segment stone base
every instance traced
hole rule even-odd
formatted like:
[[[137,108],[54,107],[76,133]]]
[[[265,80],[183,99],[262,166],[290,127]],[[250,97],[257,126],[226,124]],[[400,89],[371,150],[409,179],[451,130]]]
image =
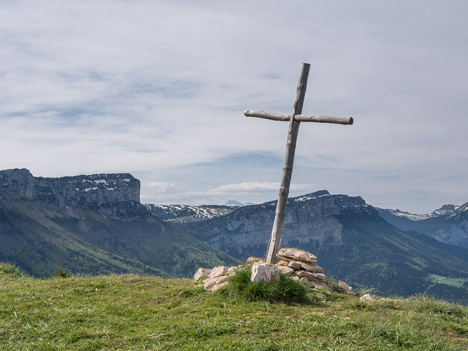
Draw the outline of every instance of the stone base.
[[[251,281],[256,282],[268,282],[279,281],[280,277],[278,267],[273,264],[269,264],[262,262],[257,262],[252,265]]]

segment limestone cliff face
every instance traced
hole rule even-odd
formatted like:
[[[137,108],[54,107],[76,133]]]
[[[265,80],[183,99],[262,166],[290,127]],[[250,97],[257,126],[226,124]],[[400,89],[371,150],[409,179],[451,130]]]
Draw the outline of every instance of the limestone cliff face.
[[[36,200],[51,205],[59,207],[77,207],[108,204],[125,201],[140,201],[140,181],[136,179],[131,175],[126,173],[114,174],[104,174],[84,175],[68,177],[54,178],[35,177],[26,169],[11,169],[9,170],[0,171],[0,189],[6,190],[15,196]]]
[[[34,190],[34,178],[30,172],[26,169],[10,169],[6,170],[0,171],[0,189],[8,190],[14,195],[31,199],[33,198]]]
[[[342,214],[352,212],[365,212],[377,215],[377,211],[372,207],[367,205],[361,197],[351,197],[343,195],[331,195],[326,191],[321,191],[288,200],[287,211],[283,230],[282,247],[318,247],[326,241],[340,242],[343,227],[337,218]],[[249,255],[259,254],[263,255],[271,234],[276,206],[276,201],[272,201],[263,204],[243,207],[225,216],[200,223],[196,225],[192,224],[182,226],[188,233],[236,257],[243,257]]]

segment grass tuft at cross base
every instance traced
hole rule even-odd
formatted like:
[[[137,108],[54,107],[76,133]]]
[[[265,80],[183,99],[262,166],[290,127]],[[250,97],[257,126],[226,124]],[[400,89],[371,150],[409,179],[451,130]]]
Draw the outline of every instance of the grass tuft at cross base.
[[[285,303],[307,303],[311,302],[307,294],[307,290],[303,285],[284,275],[280,275],[280,280],[275,282],[268,283],[262,282],[253,282],[250,280],[251,276],[251,266],[247,266],[242,269],[237,270],[235,275],[231,277],[227,286],[219,290],[219,293],[232,297],[244,299],[248,301],[268,301],[272,303],[276,303],[280,302]]]

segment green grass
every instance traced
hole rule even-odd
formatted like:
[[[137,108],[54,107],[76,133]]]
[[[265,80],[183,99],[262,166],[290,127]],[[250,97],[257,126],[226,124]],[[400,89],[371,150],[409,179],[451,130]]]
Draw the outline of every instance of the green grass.
[[[251,302],[221,293],[205,293],[201,287],[189,279],[166,279],[155,277],[130,275],[112,276],[55,278],[40,280],[21,275],[14,267],[0,264],[0,350],[425,350],[468,350],[468,308],[423,297],[416,297],[405,300],[388,299],[367,303],[360,302],[358,297],[335,293],[324,294],[325,302],[292,305],[262,301]],[[311,295],[310,300],[319,301]]]
[[[303,285],[284,275],[280,275],[280,280],[271,283],[259,282],[253,282],[250,280],[251,274],[251,266],[247,266],[242,269],[238,270],[235,275],[230,278],[230,284],[223,289],[220,293],[229,298],[240,298],[250,302],[257,301],[267,301],[272,303],[276,303],[280,302],[285,303],[308,303],[310,300],[307,295],[307,290]]]

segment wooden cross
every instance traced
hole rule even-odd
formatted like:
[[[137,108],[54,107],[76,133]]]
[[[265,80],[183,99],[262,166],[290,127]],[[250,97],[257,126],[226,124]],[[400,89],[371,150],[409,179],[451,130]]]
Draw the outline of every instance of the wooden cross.
[[[292,174],[293,164],[297,138],[300,122],[309,122],[328,123],[348,125],[353,125],[353,117],[344,118],[319,115],[301,115],[302,111],[310,67],[309,63],[303,63],[299,78],[293,110],[291,115],[284,114],[270,113],[263,111],[246,110],[243,114],[247,117],[256,117],[279,121],[290,121],[289,127],[284,165],[273,227],[267,250],[266,262],[273,265],[276,261],[276,255],[280,247],[290,185]]]

